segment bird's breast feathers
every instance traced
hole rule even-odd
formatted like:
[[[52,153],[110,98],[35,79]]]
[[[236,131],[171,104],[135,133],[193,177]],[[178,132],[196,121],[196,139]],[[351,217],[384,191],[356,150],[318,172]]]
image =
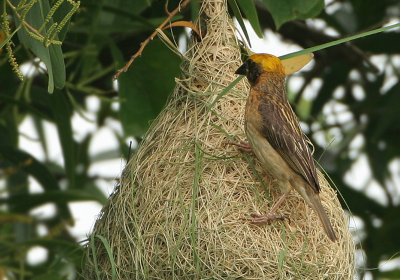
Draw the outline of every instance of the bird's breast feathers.
[[[294,173],[301,176],[310,186],[315,192],[319,192],[319,185],[314,164],[310,150],[307,144],[306,139],[301,130],[297,119],[287,100],[280,100],[259,91],[252,90],[246,105],[246,132],[249,142],[253,149],[256,156],[269,170],[278,180],[290,179]]]
[[[250,145],[252,148],[254,153],[264,167],[277,179],[282,182],[289,181],[292,176],[293,171],[291,169],[284,159],[281,156],[271,145],[267,139],[262,135],[257,127],[251,122],[246,122],[245,128],[247,137]]]

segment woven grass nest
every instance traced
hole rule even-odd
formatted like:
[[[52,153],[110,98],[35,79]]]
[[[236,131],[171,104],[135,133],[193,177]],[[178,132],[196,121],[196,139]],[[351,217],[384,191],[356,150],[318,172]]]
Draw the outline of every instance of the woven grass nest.
[[[336,194],[320,172],[318,173],[322,188],[320,197],[340,241],[334,243],[327,238],[315,213],[306,205],[300,196],[293,190],[277,212],[288,215],[290,219],[283,222],[278,221],[264,226],[256,226],[240,219],[252,213],[266,213],[272,205],[281,195],[272,178],[265,174],[254,157],[242,154],[233,146],[225,145],[230,140],[245,140],[243,128],[244,107],[249,88],[244,78],[228,93],[222,96],[221,92],[237,77],[233,74],[241,63],[241,56],[232,22],[227,13],[225,0],[202,1],[201,19],[205,20],[207,32],[201,42],[195,42],[189,47],[182,65],[182,77],[176,80],[176,87],[166,107],[152,125],[143,143],[124,171],[119,186],[103,210],[95,226],[93,234],[104,237],[111,249],[117,279],[353,279],[354,263],[354,245],[348,229],[348,220],[338,201]],[[112,279],[112,263],[103,243],[95,239],[96,254],[88,253],[84,279],[95,279],[94,256],[101,279]]]

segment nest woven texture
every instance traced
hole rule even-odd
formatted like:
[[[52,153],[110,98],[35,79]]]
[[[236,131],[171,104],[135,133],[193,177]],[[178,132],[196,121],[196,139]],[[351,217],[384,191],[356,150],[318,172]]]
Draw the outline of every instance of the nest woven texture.
[[[200,42],[193,42],[186,54],[182,66],[182,77],[176,80],[177,85],[166,107],[152,125],[143,143],[124,171],[119,187],[109,200],[95,226],[94,234],[103,236],[109,244],[116,267],[117,279],[342,279],[353,279],[354,247],[347,220],[334,191],[320,173],[321,191],[320,197],[340,241],[334,243],[327,238],[316,215],[293,190],[277,212],[288,215],[290,219],[283,222],[278,221],[264,226],[256,226],[240,219],[252,213],[266,213],[281,194],[271,178],[263,171],[254,157],[242,154],[237,148],[226,144],[231,140],[245,140],[243,129],[244,107],[249,88],[244,78],[225,95],[225,89],[237,76],[233,74],[241,63],[241,56],[232,22],[227,13],[225,0],[202,1],[200,20],[204,21],[207,33]],[[110,259],[102,243],[97,241],[95,256],[102,279],[111,279],[112,271]],[[93,255],[89,253],[84,278],[94,279]]]

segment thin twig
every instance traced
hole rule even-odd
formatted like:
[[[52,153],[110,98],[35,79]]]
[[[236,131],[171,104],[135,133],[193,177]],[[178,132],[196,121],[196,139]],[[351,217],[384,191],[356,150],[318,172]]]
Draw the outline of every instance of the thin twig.
[[[171,14],[168,9],[168,5],[169,1],[167,0],[165,3],[165,8],[164,6],[166,14],[171,15]]]
[[[119,76],[122,72],[126,72],[134,60],[141,55],[145,47],[150,41],[154,39],[158,32],[157,29],[161,29],[162,30],[163,28],[172,18],[174,16],[191,1],[189,0],[185,0],[176,8],[171,12],[167,13],[169,14],[168,16],[148,38],[140,44],[140,48],[139,49],[136,53],[131,56],[130,60],[126,63],[124,67],[120,68],[114,76],[114,80],[117,80]]]
[[[8,5],[12,8],[18,18],[20,19],[22,24],[23,24],[38,36],[43,39],[44,39],[44,36],[36,29],[23,19],[22,19],[21,15],[17,12],[16,7],[8,0],[7,1]]]

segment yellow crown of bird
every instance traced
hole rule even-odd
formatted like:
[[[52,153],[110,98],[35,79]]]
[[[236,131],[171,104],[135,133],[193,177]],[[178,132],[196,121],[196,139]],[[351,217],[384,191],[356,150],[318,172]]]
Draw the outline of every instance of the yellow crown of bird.
[[[284,67],[281,60],[277,57],[273,55],[267,54],[253,54],[248,58],[255,62],[261,64],[264,71],[269,72],[274,72],[285,73]]]

